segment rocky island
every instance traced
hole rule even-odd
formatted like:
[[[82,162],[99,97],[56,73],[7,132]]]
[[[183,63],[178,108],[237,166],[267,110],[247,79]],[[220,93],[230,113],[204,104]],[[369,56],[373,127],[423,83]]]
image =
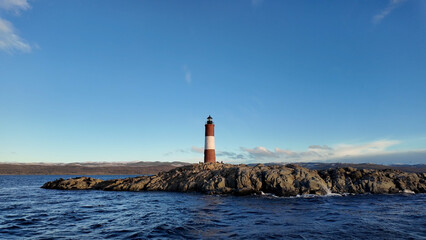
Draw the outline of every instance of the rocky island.
[[[426,173],[409,173],[391,169],[378,170],[362,169],[357,169],[350,167],[321,170],[312,170],[292,164],[268,166],[261,164],[254,166],[225,164],[221,163],[210,163],[206,164],[196,164],[178,167],[166,172],[162,172],[152,176],[142,176],[123,179],[104,180],[87,177],[80,177],[68,179],[60,179],[45,183],[42,188],[49,189],[72,190],[95,190],[118,191],[162,191],[185,192],[198,192],[208,194],[224,194],[243,195],[269,193],[279,196],[293,196],[305,194],[326,195],[332,193],[346,193],[361,194],[366,193],[379,194],[408,193],[426,193]]]

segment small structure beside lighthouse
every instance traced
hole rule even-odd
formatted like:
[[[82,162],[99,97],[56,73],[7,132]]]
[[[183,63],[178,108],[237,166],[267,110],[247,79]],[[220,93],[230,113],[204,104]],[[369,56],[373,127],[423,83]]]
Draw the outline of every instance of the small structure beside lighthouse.
[[[208,119],[207,117],[207,122],[205,125],[205,139],[204,158],[204,163],[212,163],[216,162],[215,151],[214,131],[214,127],[215,125],[213,124],[212,117],[209,115]]]

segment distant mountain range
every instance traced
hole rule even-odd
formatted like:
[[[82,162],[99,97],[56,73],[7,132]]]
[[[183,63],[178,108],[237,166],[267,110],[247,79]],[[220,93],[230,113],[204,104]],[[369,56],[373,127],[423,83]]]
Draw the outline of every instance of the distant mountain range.
[[[296,164],[309,169],[316,170],[325,170],[331,168],[336,168],[351,167],[359,169],[374,169],[378,170],[383,169],[394,169],[407,172],[424,173],[426,172],[426,164],[420,164],[412,165],[404,164],[406,165],[399,164],[389,165],[385,165],[366,163],[359,163],[355,164],[351,163],[324,163],[309,162],[305,163],[294,163]]]
[[[190,163],[178,162],[141,162],[87,162],[65,163],[0,163],[0,175],[147,175],[156,174],[161,171],[167,171],[180,166],[188,165]]]
[[[152,175],[162,171],[168,171],[176,167],[178,167],[191,164],[192,163],[180,162],[158,162],[146,162],[140,161],[138,162],[86,162],[64,163],[0,163],[0,175]],[[293,163],[309,169],[318,170],[322,170],[331,168],[346,167],[351,167],[361,169],[394,169],[407,172],[426,173],[426,164],[408,165],[384,165],[364,163],[359,164],[343,163],[329,163],[307,162],[300,163]],[[288,164],[290,163],[268,163],[264,165],[279,165]],[[257,165],[255,164],[247,164],[250,165]]]

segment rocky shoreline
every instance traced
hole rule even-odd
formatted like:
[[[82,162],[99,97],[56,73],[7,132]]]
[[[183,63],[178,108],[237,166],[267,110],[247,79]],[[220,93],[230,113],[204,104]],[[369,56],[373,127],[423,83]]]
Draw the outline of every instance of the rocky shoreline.
[[[267,166],[260,164],[253,166],[216,163],[196,164],[178,167],[166,172],[161,172],[153,176],[144,176],[122,179],[104,180],[87,177],[82,177],[67,179],[60,179],[45,183],[42,188],[49,189],[72,190],[136,191],[162,191],[185,192],[198,192],[208,194],[224,194],[243,195],[269,193],[279,196],[293,196],[305,194],[326,195],[332,193],[345,193],[362,194],[366,193],[379,194],[390,194],[403,192],[408,193],[426,193],[426,173],[410,173],[388,169],[383,170],[357,169],[349,167],[343,168],[334,168],[326,170],[310,170],[306,168],[291,164],[283,166]]]

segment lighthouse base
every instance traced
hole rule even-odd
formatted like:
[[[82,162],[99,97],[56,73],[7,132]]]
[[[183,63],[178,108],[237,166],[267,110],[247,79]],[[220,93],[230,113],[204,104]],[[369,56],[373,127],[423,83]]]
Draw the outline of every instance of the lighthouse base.
[[[205,150],[204,151],[204,163],[212,163],[216,162],[215,151],[214,149],[207,149]]]

